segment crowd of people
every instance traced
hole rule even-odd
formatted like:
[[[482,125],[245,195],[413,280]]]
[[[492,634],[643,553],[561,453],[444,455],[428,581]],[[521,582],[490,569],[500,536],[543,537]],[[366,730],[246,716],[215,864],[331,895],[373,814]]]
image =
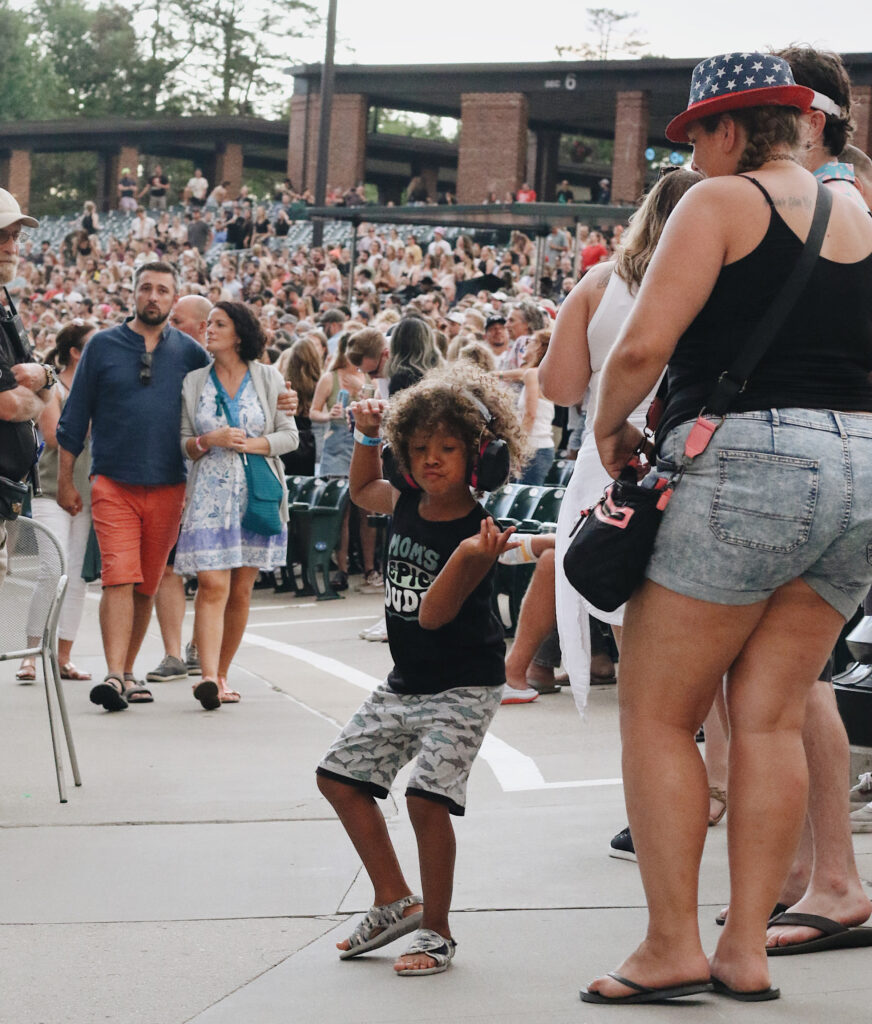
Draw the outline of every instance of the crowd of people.
[[[464,814],[467,775],[499,703],[528,704],[557,688],[552,666],[562,658],[580,708],[595,674],[589,616],[611,625],[620,653],[620,708],[629,827],[621,843],[638,860],[651,916],[648,937],[616,971],[594,981],[581,997],[591,1003],[646,1003],[708,992],[744,1001],[774,999],[766,957],[871,944],[870,910],[853,861],[847,788],[848,748],[824,663],[872,583],[867,549],[872,488],[872,300],[867,286],[872,239],[870,160],[849,146],[851,83],[835,55],[794,47],[778,54],[723,54],[695,68],[688,107],[666,128],[670,139],[693,146],[693,170],[667,168],[625,230],[554,228],[540,248],[517,230],[502,244],[467,234],[364,226],[354,268],[346,245],[283,245],[277,227],[298,197],[286,189],[272,205],[226,196],[196,172],[184,189],[185,211],[166,209],[170,182],[157,166],[143,188],[127,170],[118,185],[127,233],[106,238],[92,203],[60,251],[21,237],[27,220],[8,193],[0,194],[2,271],[45,369],[13,374],[27,399],[9,420],[37,416],[55,484],[32,507],[63,538],[75,576],[84,556],[88,506],[102,556],[101,624],[107,672],[90,699],[110,712],[154,699],[134,667],[156,598],[166,652],[155,679],[202,673],[193,695],[209,711],[241,699],[228,680],[257,573],[281,567],[287,555],[287,472],[349,479],[351,499],[335,559],[334,587],[348,587],[355,538],[364,592],[385,592],[386,619],[370,637],[389,640],[394,666],[384,686],[368,697],[318,765],[318,786],[339,816],[373,883],[375,905],[338,949],[345,959],[417,932],[394,968],[402,976],[440,973],[456,954],[449,921],[454,855],[451,815]],[[642,584],[624,608],[604,613],[569,590],[560,568],[575,518],[641,452],[643,469],[677,480]],[[556,408],[569,408],[568,449],[577,461],[555,536],[518,537],[489,520],[476,498],[511,479],[541,485],[554,458]],[[748,378],[737,382],[727,415],[705,415],[708,396],[766,313],[803,251],[820,193],[833,196],[828,228],[805,288]],[[731,900],[714,956],[703,954],[697,914],[697,880],[706,828],[723,819],[729,801]],[[399,767],[415,758],[406,798],[421,855],[422,895],[408,887],[375,799],[387,797]],[[536,564],[509,657],[491,602],[496,561]],[[182,576],[197,577],[195,648],[182,659],[179,596]],[[60,655],[67,678],[85,678],[71,660],[81,601],[74,593],[60,627]],[[666,403],[653,445],[643,434],[645,410],[665,379]],[[365,512],[393,517],[383,562]],[[725,91],[708,90],[713,75],[736,77]],[[705,721],[706,761],[694,740]],[[525,182],[516,200],[537,198]]]

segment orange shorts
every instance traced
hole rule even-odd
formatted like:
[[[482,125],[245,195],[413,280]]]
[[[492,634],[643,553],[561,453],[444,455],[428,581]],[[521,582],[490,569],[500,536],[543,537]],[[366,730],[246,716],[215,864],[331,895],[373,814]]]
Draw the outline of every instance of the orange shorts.
[[[91,484],[91,507],[93,523],[100,549],[102,564],[101,582],[104,587],[133,584],[138,592],[150,596],[157,592],[171,548],[177,541],[185,496],[185,484],[149,486],[120,483],[103,475],[94,475]]]

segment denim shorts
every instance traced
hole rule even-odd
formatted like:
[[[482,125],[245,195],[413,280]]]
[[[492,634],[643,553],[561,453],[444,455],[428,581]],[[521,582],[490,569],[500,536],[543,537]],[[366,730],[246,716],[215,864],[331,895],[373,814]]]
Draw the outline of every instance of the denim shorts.
[[[862,601],[872,581],[872,415],[791,408],[728,415],[703,453],[692,461],[665,512],[646,576],[668,589],[700,600],[729,605],[749,604],[765,599],[787,582],[800,577],[847,620]],[[666,472],[680,460],[691,421],[670,430],[661,447],[657,471]]]

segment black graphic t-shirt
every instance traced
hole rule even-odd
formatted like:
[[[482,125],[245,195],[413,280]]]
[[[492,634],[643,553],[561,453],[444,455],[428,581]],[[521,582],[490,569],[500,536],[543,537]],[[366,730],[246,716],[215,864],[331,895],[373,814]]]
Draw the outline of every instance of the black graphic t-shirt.
[[[460,686],[499,686],[505,681],[503,628],[492,610],[493,568],[469,596],[453,621],[436,630],[425,630],[419,625],[418,615],[421,599],[461,541],[477,533],[486,514],[478,504],[466,517],[445,522],[433,522],[423,519],[418,513],[419,492],[403,492],[395,505],[389,543],[385,577],[387,630],[394,666],[387,679],[392,690],[405,693],[437,693]]]

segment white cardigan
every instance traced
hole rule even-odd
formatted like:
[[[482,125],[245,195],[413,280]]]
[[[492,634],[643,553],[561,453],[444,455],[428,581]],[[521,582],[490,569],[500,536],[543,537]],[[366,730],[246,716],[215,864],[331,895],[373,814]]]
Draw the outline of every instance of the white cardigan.
[[[277,408],[277,398],[284,390],[284,381],[281,375],[274,367],[258,362],[249,362],[247,366],[259,401],[265,413],[265,430],[264,435],[269,443],[269,455],[265,457],[273,472],[281,483],[283,492],[280,514],[283,523],[289,521],[288,504],[284,468],[279,456],[296,449],[299,443],[299,437],[294,418]],[[193,370],[185,376],[182,387],[181,445],[184,458],[189,459],[186,447],[187,441],[196,436],[194,421],[199,400],[211,370],[211,365]],[[200,460],[191,462],[187,480],[187,494],[191,495],[196,484]]]

